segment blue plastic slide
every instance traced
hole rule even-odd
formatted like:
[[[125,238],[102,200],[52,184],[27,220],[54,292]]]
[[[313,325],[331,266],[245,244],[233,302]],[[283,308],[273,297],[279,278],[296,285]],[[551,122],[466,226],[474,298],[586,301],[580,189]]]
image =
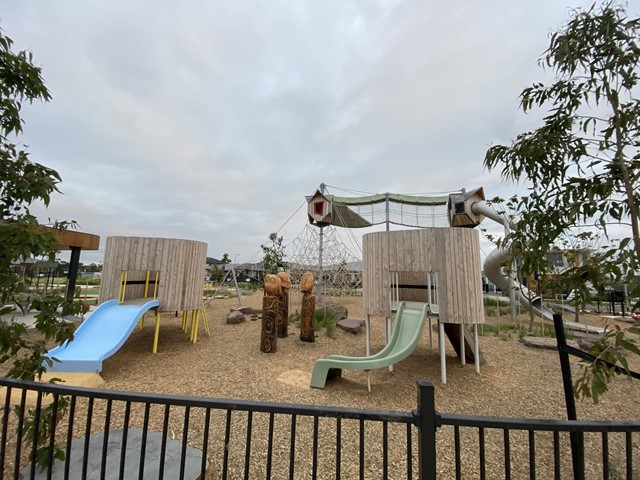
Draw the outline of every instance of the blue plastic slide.
[[[73,339],[49,351],[46,356],[53,360],[53,366],[47,366],[47,371],[76,372],[101,372],[103,360],[114,354],[124,343],[130,335],[145,312],[159,306],[159,300],[143,299],[139,301],[121,304],[116,300],[109,300],[99,305],[76,330]]]

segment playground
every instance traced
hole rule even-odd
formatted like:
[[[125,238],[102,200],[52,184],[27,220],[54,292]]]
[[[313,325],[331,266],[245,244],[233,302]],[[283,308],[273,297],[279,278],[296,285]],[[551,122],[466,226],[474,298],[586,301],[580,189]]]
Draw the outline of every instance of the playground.
[[[234,325],[226,324],[227,313],[239,304],[236,298],[215,299],[206,310],[212,336],[201,333],[196,344],[191,343],[183,331],[181,318],[169,313],[162,313],[162,329],[157,354],[152,355],[150,349],[154,335],[153,321],[146,322],[144,329],[135,329],[119,351],[104,361],[102,375],[107,389],[316,405],[405,411],[415,408],[416,380],[426,378],[435,383],[436,409],[445,412],[507,417],[566,418],[558,352],[525,347],[513,332],[488,333],[493,325],[509,323],[508,316],[487,318],[486,333],[480,339],[487,360],[480,375],[475,373],[473,363],[462,367],[451,345],[447,343],[448,381],[445,386],[440,383],[439,355],[437,349],[430,350],[426,331],[414,353],[394,367],[392,374],[386,368],[371,371],[372,392],[368,392],[365,372],[345,371],[342,378],[330,380],[323,390],[308,387],[311,370],[316,360],[332,354],[364,355],[365,333],[353,334],[337,329],[330,338],[319,328],[315,344],[299,342],[299,327],[290,324],[288,338],[278,339],[276,354],[260,353],[260,321],[247,321]],[[637,383],[621,378],[613,382],[610,392],[596,405],[587,400],[578,403],[578,419],[637,419]],[[342,297],[334,300],[348,309],[350,318],[362,318],[362,297]],[[372,318],[372,351],[378,351],[384,344],[384,318]],[[446,466],[453,457],[453,441],[443,436],[441,441],[449,444],[439,449],[439,465]],[[261,308],[262,291],[241,297],[244,305]],[[300,293],[294,290],[291,296],[291,313],[300,309]],[[588,323],[601,326],[604,322],[598,316],[588,316]],[[526,445],[514,445],[511,451],[525,455]],[[311,448],[302,437],[295,447],[304,450]],[[262,437],[255,437],[252,444],[259,450]],[[160,429],[161,418],[156,418],[151,428]],[[528,318],[524,311],[519,319],[525,325]],[[577,364],[573,362],[573,371],[577,373]],[[334,442],[335,438],[328,437],[326,442]],[[344,471],[345,478],[352,478]]]
[[[509,326],[510,318],[483,316],[476,231],[469,229],[445,229],[425,228],[419,231],[370,234],[365,241],[364,296],[323,297],[346,308],[350,319],[369,320],[369,335],[351,333],[338,329],[317,328],[315,342],[300,342],[300,325],[290,319],[287,337],[277,339],[277,349],[262,354],[260,314],[248,314],[244,323],[226,324],[227,315],[238,306],[238,298],[214,298],[202,303],[201,272],[206,245],[185,240],[109,237],[99,306],[77,331],[76,341],[67,348],[51,351],[52,356],[61,358],[59,371],[100,372],[100,382],[94,385],[104,389],[189,396],[409,412],[416,405],[416,381],[426,378],[435,384],[435,408],[445,413],[505,417],[566,419],[562,382],[557,351],[528,348],[519,341],[519,333]],[[311,373],[318,360],[334,355],[360,357],[383,349],[388,320],[401,301],[425,302],[425,297],[440,321],[430,330],[427,321],[416,347],[390,371],[386,366],[369,371],[343,369],[343,375],[310,389]],[[584,420],[620,420],[637,418],[637,385],[625,379],[616,379],[598,405],[586,400],[578,404],[577,418]],[[463,365],[450,342],[432,343],[431,336],[443,339],[443,323],[451,324],[458,333],[465,325],[479,337],[485,361],[481,368],[470,359]],[[447,469],[454,456],[451,434],[438,436],[438,468]],[[241,297],[241,305],[258,312],[264,307],[262,290]],[[289,318],[300,318],[302,293],[295,288],[289,292]],[[143,412],[136,409],[128,418],[135,425],[146,422],[154,432],[162,429],[160,418],[142,418]],[[596,315],[584,315],[583,322],[599,329],[615,320]],[[526,455],[526,444],[513,441],[512,455]],[[306,451],[314,447],[303,436],[295,447]],[[524,326],[528,325],[528,315],[523,309],[517,321]],[[458,204],[468,202],[478,191],[458,197]],[[397,434],[399,439],[407,433],[396,429],[389,432],[391,443]],[[632,357],[629,368],[639,370],[640,359]],[[109,413],[114,424],[121,423],[120,412]],[[612,440],[610,450],[613,459],[620,446]],[[263,437],[253,439],[252,445],[259,450]],[[578,361],[573,361],[574,380],[579,373]],[[319,441],[329,444],[336,440],[320,436]],[[465,253],[456,257],[447,250]],[[178,430],[180,420],[170,426]],[[553,329],[547,318],[546,330]],[[546,321],[537,319],[537,327]]]
[[[286,402],[404,410],[415,404],[415,380],[429,378],[436,386],[437,407],[448,412],[490,415],[564,418],[565,414],[558,355],[555,351],[533,349],[522,345],[515,333],[486,334],[480,338],[487,360],[479,376],[471,364],[462,367],[451,345],[447,343],[448,384],[440,385],[439,355],[436,348],[430,350],[426,330],[417,348],[409,357],[395,365],[393,373],[384,368],[371,371],[372,392],[368,392],[365,372],[345,371],[342,378],[330,380],[324,390],[310,389],[308,383],[315,360],[333,354],[364,355],[365,333],[353,334],[337,328],[329,338],[323,329],[317,329],[315,344],[299,342],[299,327],[289,324],[289,338],[278,340],[276,354],[260,353],[260,322],[249,320],[236,325],[227,325],[225,319],[231,308],[238,307],[237,298],[215,300],[206,307],[212,336],[200,333],[197,344],[190,343],[181,328],[182,319],[168,313],[162,314],[162,330],[157,355],[150,352],[154,332],[151,322],[142,330],[136,329],[118,352],[104,362],[102,375],[108,389]],[[579,418],[635,418],[637,414],[637,385],[620,378],[597,406],[588,401],[579,403]],[[377,351],[384,346],[384,319],[375,317],[372,321],[372,351]],[[335,301],[349,309],[349,318],[362,318],[362,297],[343,297]],[[242,297],[244,305],[261,309],[262,291]],[[292,291],[290,312],[300,311],[299,292]],[[489,324],[508,323],[508,316],[488,318]],[[529,319],[524,311],[521,316],[523,326]],[[603,325],[594,315],[589,322]]]
[[[155,356],[151,352],[154,336],[154,314],[149,312],[144,327],[134,329],[128,339],[116,353],[104,361],[101,376],[104,382],[99,388],[188,396],[209,397],[384,410],[407,411],[415,407],[416,381],[425,377],[435,384],[436,408],[442,412],[506,417],[566,419],[558,355],[556,351],[531,349],[519,342],[518,335],[506,328],[510,317],[487,317],[485,326],[480,329],[482,348],[487,359],[480,375],[476,374],[473,364],[461,365],[451,345],[447,342],[448,382],[441,385],[438,347],[430,350],[427,332],[423,332],[421,341],[409,357],[394,366],[393,373],[384,368],[371,371],[371,393],[367,389],[366,372],[344,370],[343,377],[328,381],[324,389],[309,388],[310,374],[316,360],[334,354],[361,356],[365,350],[365,335],[348,333],[338,328],[328,337],[324,329],[317,329],[315,343],[304,343],[299,340],[300,328],[294,324],[289,324],[289,337],[278,339],[276,354],[260,353],[260,321],[248,315],[245,322],[232,325],[226,323],[228,312],[239,305],[237,298],[217,298],[207,303],[206,312],[211,334],[207,336],[202,327],[197,343],[190,342],[182,327],[182,317],[168,311],[161,314],[162,331]],[[637,419],[637,383],[620,377],[614,381],[608,394],[595,406],[589,399],[578,403],[578,419]],[[438,466],[446,469],[453,460],[453,438],[443,434],[438,439]],[[348,309],[349,318],[363,319],[362,297],[351,296],[330,299]],[[379,351],[384,345],[384,317],[371,319],[371,350]],[[261,290],[241,297],[243,305],[261,309],[263,295]],[[290,312],[300,311],[300,291],[291,291]],[[144,411],[139,409],[131,412],[131,422],[135,425],[142,424]],[[512,444],[512,455],[526,455],[526,444]],[[589,324],[601,326],[605,323],[602,317],[591,315],[584,318]],[[152,416],[150,426],[152,430],[161,431],[162,417]],[[306,436],[297,441],[297,448],[306,451],[312,448]],[[260,451],[264,437],[259,435],[252,440],[253,447]],[[177,417],[170,426],[179,435],[181,420]],[[122,412],[113,411],[112,422],[118,425]],[[402,431],[389,430],[390,442],[397,435],[404,436]],[[524,326],[529,319],[525,311],[518,318]],[[331,435],[320,442],[336,442]],[[577,362],[573,361],[573,372],[578,373]],[[629,366],[637,370],[639,365],[635,362]],[[344,469],[344,478],[353,478]]]

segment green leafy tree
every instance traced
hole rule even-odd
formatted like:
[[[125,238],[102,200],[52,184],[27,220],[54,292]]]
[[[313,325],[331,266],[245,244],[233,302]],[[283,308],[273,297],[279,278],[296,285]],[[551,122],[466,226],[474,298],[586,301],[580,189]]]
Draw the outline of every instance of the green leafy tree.
[[[41,76],[41,69],[33,63],[32,54],[27,51],[13,52],[11,39],[0,29],[0,172],[0,273],[0,365],[10,364],[5,375],[24,380],[33,380],[41,377],[45,370],[44,364],[54,361],[46,357],[47,342],[54,341],[60,343],[73,337],[74,324],[64,321],[58,314],[59,309],[66,315],[79,312],[80,303],[69,304],[60,296],[31,292],[22,278],[12,270],[12,264],[31,257],[46,257],[53,262],[55,258],[55,238],[51,231],[43,227],[30,211],[30,204],[40,202],[47,206],[61,179],[55,170],[31,161],[27,152],[16,140],[23,128],[20,112],[23,102],[50,101],[50,96]],[[47,439],[44,435],[54,419],[52,410],[47,407],[41,410],[40,415],[27,420],[25,424],[26,442],[30,433],[39,432],[36,459],[40,465],[46,465],[48,454]],[[18,295],[30,295],[31,307],[36,310],[35,334],[27,335],[26,326],[14,320],[15,307],[4,307],[16,301]],[[64,412],[66,400],[62,399],[58,405],[58,414]],[[55,228],[67,228],[69,222],[55,223]],[[38,429],[28,427],[35,425],[33,418],[39,418],[41,423]],[[57,448],[53,453],[58,459],[62,452]]]
[[[279,267],[283,267],[285,255],[283,243],[283,237],[278,237],[276,232],[269,234],[269,241],[265,244],[261,245],[263,252],[263,266],[265,275],[278,273]]]
[[[517,252],[517,257],[515,262],[509,261],[504,267],[505,271],[511,275],[515,274],[518,279],[520,284],[527,287],[521,292],[528,302],[531,307],[535,299],[538,298],[538,293],[535,288],[531,285],[529,280],[543,275],[549,271],[550,267],[545,251],[532,249],[522,249]],[[519,207],[519,200],[517,196],[513,196],[507,200],[497,197],[488,201],[498,213],[509,220],[511,230],[519,222],[520,214],[516,211]],[[528,308],[529,324],[528,329],[530,333],[533,332],[535,318],[533,308]],[[486,234],[487,238],[499,247],[503,244],[504,238],[494,238],[491,234]],[[516,322],[520,327],[520,321],[516,318]],[[513,288],[518,290],[518,286]]]
[[[228,253],[224,253],[222,258],[221,261],[223,264],[227,264],[231,263],[231,259]]]
[[[634,95],[637,91],[640,59],[640,18],[629,18],[623,6],[611,2],[585,10],[573,10],[568,22],[550,37],[550,44],[539,62],[541,66],[552,70],[556,77],[551,84],[536,83],[522,91],[519,104],[525,113],[542,107],[548,111],[539,129],[518,135],[511,145],[493,145],[487,152],[484,162],[487,169],[501,168],[503,178],[518,181],[529,180],[529,193],[520,197],[518,208],[522,218],[506,240],[514,252],[530,251],[537,258],[550,249],[563,234],[588,227],[605,238],[612,224],[627,226],[629,234],[619,245],[604,252],[600,259],[600,273],[618,281],[625,279],[635,285],[640,261],[640,243],[638,209],[640,194],[638,183],[640,172],[640,103]],[[611,376],[606,368],[596,362],[584,366],[583,377],[588,382],[578,382],[577,394],[595,398],[606,390],[606,382]],[[619,346],[625,341],[629,351],[638,351],[624,334],[611,331],[596,348],[596,355],[626,366]],[[579,276],[582,282],[588,281],[589,270],[576,268],[564,273]],[[640,292],[633,293],[636,299]]]
[[[221,281],[224,275],[224,271],[221,268],[216,265],[213,265],[210,270],[210,281],[215,282]]]

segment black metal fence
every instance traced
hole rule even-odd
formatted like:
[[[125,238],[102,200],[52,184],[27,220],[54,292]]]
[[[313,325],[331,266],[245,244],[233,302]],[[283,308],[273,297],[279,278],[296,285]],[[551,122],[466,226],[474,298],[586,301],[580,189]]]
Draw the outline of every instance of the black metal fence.
[[[435,411],[433,384],[426,381],[418,381],[417,408],[411,412],[395,412],[120,392],[0,379],[0,386],[5,388],[0,398],[0,478],[221,478],[225,479],[284,478],[406,479],[465,478],[573,478],[569,432],[584,432],[585,478],[639,478],[640,422],[596,422],[498,418],[443,414]]]
[[[451,430],[448,447],[439,443],[439,455],[445,448],[453,451],[452,460],[446,465],[438,464],[438,470],[451,469],[456,478],[541,478],[573,478],[640,479],[639,442],[640,422],[614,421],[577,421],[475,417],[462,415],[442,414],[441,425]],[[584,462],[580,474],[575,474],[572,460],[571,435],[574,431],[580,433],[584,439],[582,457]],[[437,434],[444,434],[444,427]]]

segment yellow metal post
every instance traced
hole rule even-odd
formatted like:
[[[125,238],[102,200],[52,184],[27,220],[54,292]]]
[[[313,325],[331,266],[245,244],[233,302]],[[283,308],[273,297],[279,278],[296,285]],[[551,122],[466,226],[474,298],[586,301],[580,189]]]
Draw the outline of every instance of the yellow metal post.
[[[183,311],[182,328],[183,332],[185,333],[187,332],[188,318],[188,313],[185,309],[185,311]]]
[[[205,331],[209,337],[211,334],[206,313],[204,302],[202,302],[200,309],[202,313],[203,322]]]
[[[195,311],[193,310],[192,309],[191,314],[190,330],[189,339],[191,341],[193,341],[194,332],[195,320]]]
[[[156,271],[155,281],[154,288],[154,294],[153,299],[155,299],[157,298],[157,294],[159,277],[159,271]]]
[[[197,310],[194,310],[195,318],[194,330],[193,335],[193,343],[195,344],[197,341],[198,330],[199,324],[199,309],[195,309]]]
[[[147,298],[148,294],[148,290],[150,277],[150,271],[146,271],[145,285],[144,292],[144,298]]]
[[[119,303],[123,303],[123,302],[125,298],[127,279],[128,274],[127,270],[123,270],[121,273],[119,290],[118,299]]]
[[[153,354],[157,354],[157,349],[159,336],[160,322],[160,311],[157,310],[155,315],[156,317],[156,321],[154,337],[153,348]]]

